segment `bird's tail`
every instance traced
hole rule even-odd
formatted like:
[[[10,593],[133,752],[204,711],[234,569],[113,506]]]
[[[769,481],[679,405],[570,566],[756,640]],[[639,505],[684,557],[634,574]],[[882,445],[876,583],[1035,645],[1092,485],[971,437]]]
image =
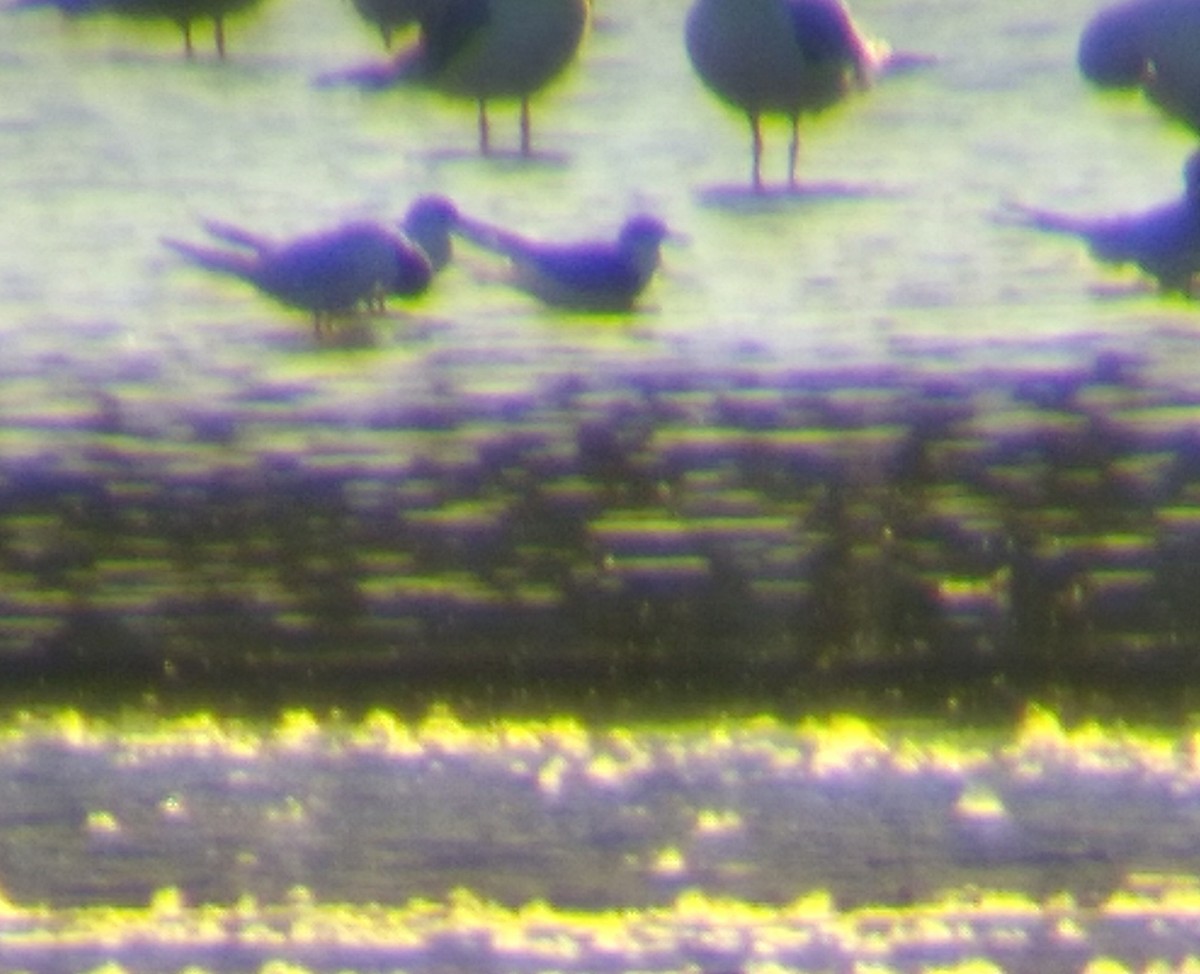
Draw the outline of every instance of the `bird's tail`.
[[[1042,231],[1073,235],[1088,234],[1092,228],[1091,221],[1078,217],[1041,209],[1010,200],[1005,202],[997,217],[998,222],[1029,227]]]
[[[234,276],[246,280],[254,280],[257,262],[254,256],[197,245],[169,238],[163,238],[162,242],[165,246],[184,257],[191,263],[205,269]]]
[[[203,221],[203,228],[212,236],[223,241],[248,248],[258,253],[264,252],[272,248],[272,242],[267,238],[231,224],[215,221]]]
[[[511,257],[520,257],[529,250],[529,242],[518,235],[488,223],[460,215],[457,219],[453,231],[476,245],[488,250]]]

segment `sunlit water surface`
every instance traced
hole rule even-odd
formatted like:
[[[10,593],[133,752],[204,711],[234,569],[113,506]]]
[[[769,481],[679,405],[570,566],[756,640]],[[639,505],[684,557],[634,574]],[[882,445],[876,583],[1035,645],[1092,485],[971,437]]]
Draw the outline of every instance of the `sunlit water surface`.
[[[291,711],[272,725],[224,721],[205,715],[168,720],[145,716],[102,722],[68,711],[8,723],[0,761],[0,960],[9,971],[498,971],[791,971],[795,970],[964,971],[1193,970],[1198,936],[1195,828],[1198,796],[1195,736],[1093,724],[1066,729],[1051,713],[1034,709],[1014,731],[984,733],[875,725],[850,716],[789,724],[769,718],[712,721],[706,725],[589,727],[572,718],[464,722],[446,709],[411,722],[380,711],[352,721]]]

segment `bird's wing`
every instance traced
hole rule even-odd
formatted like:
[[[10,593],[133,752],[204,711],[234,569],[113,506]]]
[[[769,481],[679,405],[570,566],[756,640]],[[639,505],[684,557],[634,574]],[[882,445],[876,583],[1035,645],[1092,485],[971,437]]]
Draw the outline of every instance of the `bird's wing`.
[[[646,283],[630,258],[608,245],[580,245],[530,250],[515,263],[516,280],[522,287],[551,304],[589,310],[619,310],[628,308]]]
[[[857,66],[865,64],[868,52],[845,7],[837,0],[788,0],[787,6],[796,42],[807,61],[815,63],[828,62],[841,62]]]
[[[162,242],[165,246],[184,257],[191,263],[205,269],[234,276],[253,283],[257,282],[258,260],[253,256],[194,244],[170,238],[162,238]]]
[[[461,54],[487,27],[492,20],[492,0],[444,0],[440,3],[431,5],[421,18],[423,49],[428,70],[435,74]]]

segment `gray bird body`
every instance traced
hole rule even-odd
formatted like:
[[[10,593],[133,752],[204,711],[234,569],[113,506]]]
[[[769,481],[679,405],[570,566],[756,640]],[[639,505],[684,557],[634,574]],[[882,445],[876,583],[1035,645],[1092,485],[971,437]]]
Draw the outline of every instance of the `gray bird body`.
[[[522,154],[531,154],[530,98],[563,73],[575,58],[589,23],[589,0],[412,0],[420,30],[420,39],[385,65],[369,65],[325,76],[321,83],[352,83],[369,90],[378,90],[401,84],[418,84],[452,97],[470,99],[477,103],[480,150],[486,154],[491,148],[487,105],[495,99],[510,99],[520,101],[520,145]]]
[[[786,115],[792,123],[792,140],[789,158],[789,186],[795,183],[799,117],[827,109],[869,82],[875,58],[870,43],[856,28],[841,0],[695,0],[686,20],[685,39],[690,61],[703,83],[722,100],[744,111],[750,121],[753,141],[753,184],[761,189],[761,115],[774,113]]]
[[[1139,89],[1166,114],[1200,133],[1200,0],[1126,0],[1098,12],[1082,31],[1078,49],[1078,64],[1085,78],[1102,89]]]
[[[660,262],[660,246],[669,234],[666,227],[654,217],[640,216],[629,219],[623,226],[615,242],[591,242],[568,244],[539,243],[482,222],[461,218],[456,230],[477,245],[508,258],[512,265],[512,284],[551,306],[590,312],[618,312],[630,310],[650,281]]]
[[[214,236],[243,249],[231,250],[167,239],[163,243],[197,266],[244,280],[286,306],[311,312],[318,334],[333,317],[351,314],[362,304],[375,305],[387,294],[414,296],[425,292],[432,278],[432,269],[424,254],[398,234],[371,223],[349,224],[321,233],[277,244],[228,224],[208,223],[205,228]]]
[[[1028,225],[1036,229],[1073,236],[1085,242],[1091,254],[1100,262],[1112,264],[1132,264],[1157,281],[1161,290],[1168,293],[1192,294],[1193,280],[1200,269],[1200,208],[1189,201],[1161,206],[1144,213],[1110,217],[1081,217],[1013,204],[1010,209]]]

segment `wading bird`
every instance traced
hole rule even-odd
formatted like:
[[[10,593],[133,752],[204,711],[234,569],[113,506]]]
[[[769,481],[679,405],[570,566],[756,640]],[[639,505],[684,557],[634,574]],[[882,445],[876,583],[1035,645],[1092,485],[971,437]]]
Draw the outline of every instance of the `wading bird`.
[[[788,187],[795,188],[801,116],[821,112],[845,98],[853,90],[867,87],[884,53],[858,30],[841,0],[696,0],[687,16],[685,38],[691,63],[704,84],[722,100],[744,112],[749,120],[752,142],[752,183],[755,190],[762,190],[761,161],[763,145],[761,125],[762,115],[784,114],[791,123],[791,137],[788,160]]]
[[[1196,276],[1200,269],[1200,151],[1190,157],[1185,166],[1185,192],[1182,198],[1139,213],[1104,217],[1068,215],[1009,202],[1002,216],[1039,230],[1072,235],[1084,241],[1096,259],[1105,263],[1135,265],[1156,281],[1162,292],[1191,296]]]
[[[230,250],[166,239],[164,244],[197,266],[244,280],[286,306],[312,312],[315,332],[319,335],[330,329],[335,318],[352,315],[363,305],[378,308],[388,295],[416,296],[426,292],[434,274],[429,260],[421,249],[397,233],[372,223],[351,223],[325,232],[276,243],[227,224],[209,223],[204,226],[209,233],[242,249]]]
[[[621,312],[630,310],[659,265],[661,244],[670,236],[666,226],[654,216],[634,216],[624,223],[615,241],[556,244],[536,242],[486,223],[460,216],[455,231],[475,244],[509,259],[513,285],[552,306],[590,312]]]
[[[520,152],[527,157],[532,151],[530,99],[565,70],[578,53],[588,22],[588,0],[412,0],[419,10],[416,18],[420,28],[419,40],[385,65],[370,65],[324,76],[320,84],[352,83],[366,89],[379,90],[402,84],[420,84],[449,96],[474,100],[477,109],[480,153],[488,154],[492,148],[488,108],[490,101],[516,99],[520,106]]]

